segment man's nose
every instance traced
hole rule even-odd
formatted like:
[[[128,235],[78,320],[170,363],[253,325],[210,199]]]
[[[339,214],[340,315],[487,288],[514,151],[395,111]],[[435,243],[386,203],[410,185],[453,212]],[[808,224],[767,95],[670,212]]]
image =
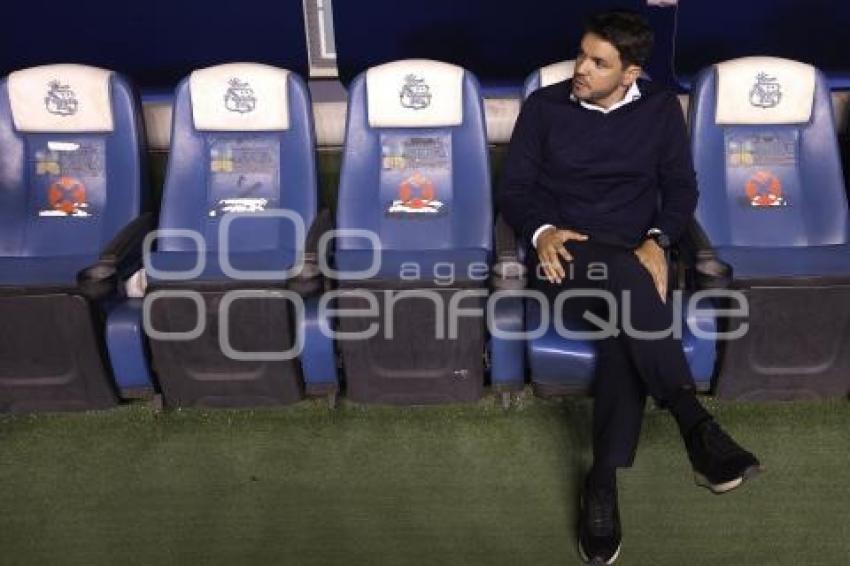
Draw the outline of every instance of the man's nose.
[[[588,68],[588,63],[587,59],[580,59],[577,63],[574,69],[574,74],[579,75],[586,76]]]

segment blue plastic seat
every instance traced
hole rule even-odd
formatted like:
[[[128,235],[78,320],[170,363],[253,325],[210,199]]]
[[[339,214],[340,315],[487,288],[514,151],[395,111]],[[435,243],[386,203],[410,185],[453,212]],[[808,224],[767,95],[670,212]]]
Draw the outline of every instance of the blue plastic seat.
[[[369,316],[341,318],[338,328],[345,333],[367,330],[373,323],[377,331],[370,339],[339,339],[349,398],[362,402],[409,404],[476,401],[482,394],[486,375],[484,352],[489,342],[491,363],[490,380],[496,390],[516,389],[523,385],[522,343],[488,338],[483,312],[490,289],[490,269],[494,261],[491,181],[482,102],[476,77],[458,66],[427,60],[402,60],[371,68],[357,76],[350,85],[346,135],[339,194],[335,267],[342,272],[338,279],[340,308],[370,308],[368,294],[375,299]],[[462,309],[481,309],[481,315],[458,317],[457,334],[453,338],[444,325],[452,316],[452,300]],[[494,320],[509,321],[522,304],[503,300],[494,311]]]
[[[302,79],[289,71],[259,64],[233,63],[197,70],[179,84],[175,93],[171,145],[155,250],[147,257],[146,272],[149,283],[144,301],[149,313],[149,336],[153,363],[166,406],[249,406],[288,404],[302,398],[305,389],[312,394],[335,394],[337,385],[336,365],[329,337],[323,335],[318,321],[317,295],[321,288],[313,256],[308,270],[306,248],[319,228],[314,129],[308,89]]]
[[[695,82],[691,107],[692,145],[701,193],[696,215],[705,236],[701,246],[731,268],[731,288],[744,296],[749,306],[748,332],[740,339],[724,343],[717,391],[723,397],[758,399],[845,396],[850,388],[850,350],[846,346],[850,316],[850,246],[848,242],[848,208],[828,86],[822,74],[809,64],[769,57],[749,57],[720,63],[702,71]]]
[[[71,410],[109,407],[118,401],[118,390],[105,355],[103,332],[106,314],[121,304],[121,281],[139,266],[141,239],[151,226],[151,216],[144,213],[148,198],[143,133],[136,98],[127,81],[111,71],[78,65],[51,65],[14,72],[0,83],[0,233],[0,411]]]
[[[522,96],[523,100],[527,99],[532,93],[540,88],[548,86],[572,78],[575,65],[575,60],[566,60],[553,63],[540,68],[530,74],[523,83]]]
[[[542,336],[530,338],[527,343],[527,355],[530,378],[536,393],[542,396],[560,395],[591,390],[596,362],[596,348],[591,341],[560,335],[553,324]],[[682,343],[695,384],[699,390],[706,391],[711,388],[715,353],[715,341],[705,336],[715,330],[715,319],[703,309],[688,310],[688,294],[683,297]],[[574,66],[574,61],[564,61],[545,66],[528,76],[524,84],[523,93],[525,99],[537,89],[571,78]],[[540,321],[539,304],[535,301],[529,301],[526,310],[526,324],[529,329],[537,328]],[[693,333],[692,327],[698,328],[704,333],[701,338]]]

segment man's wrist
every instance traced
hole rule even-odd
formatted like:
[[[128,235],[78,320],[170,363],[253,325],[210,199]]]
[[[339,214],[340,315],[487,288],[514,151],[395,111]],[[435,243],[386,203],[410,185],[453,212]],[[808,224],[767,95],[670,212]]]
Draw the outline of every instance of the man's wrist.
[[[669,248],[671,244],[670,240],[666,233],[659,228],[653,227],[648,230],[645,236],[644,241],[653,240],[658,246],[665,250]]]
[[[536,250],[538,241],[540,235],[548,229],[556,227],[551,224],[543,224],[534,231],[532,238],[532,245]]]

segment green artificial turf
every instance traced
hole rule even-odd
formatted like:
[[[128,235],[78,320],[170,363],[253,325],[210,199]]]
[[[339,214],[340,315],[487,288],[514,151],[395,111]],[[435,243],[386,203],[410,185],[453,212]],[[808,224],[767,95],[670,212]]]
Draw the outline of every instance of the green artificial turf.
[[[447,565],[578,565],[574,533],[576,495],[589,454],[590,404],[585,398],[541,402],[526,395],[507,413],[491,399],[466,407],[410,408],[365,407],[344,403],[333,412],[317,401],[277,410],[210,411],[188,410],[157,413],[139,404],[101,413],[0,417],[0,565],[258,564]],[[695,486],[673,422],[664,412],[649,409],[635,468],[620,474],[620,501],[625,535],[621,565],[846,564],[850,553],[850,402],[757,405],[708,402],[732,434],[761,456],[767,472],[735,492],[719,497]]]

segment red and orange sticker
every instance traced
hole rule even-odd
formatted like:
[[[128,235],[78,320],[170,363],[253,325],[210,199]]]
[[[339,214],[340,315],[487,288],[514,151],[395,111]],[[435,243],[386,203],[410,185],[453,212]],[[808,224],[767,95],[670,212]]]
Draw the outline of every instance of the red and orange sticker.
[[[783,188],[780,179],[774,174],[769,171],[763,170],[759,170],[752,174],[745,184],[745,189],[747,198],[750,205],[754,207],[762,207],[783,206],[787,204],[783,194]]]
[[[428,205],[435,197],[435,189],[430,179],[418,172],[415,173],[402,181],[399,187],[399,199],[404,206],[414,209],[420,209]]]
[[[51,184],[48,190],[48,202],[51,208],[69,215],[73,214],[78,210],[85,207],[87,203],[87,197],[85,185],[80,181],[73,177],[63,176]]]

